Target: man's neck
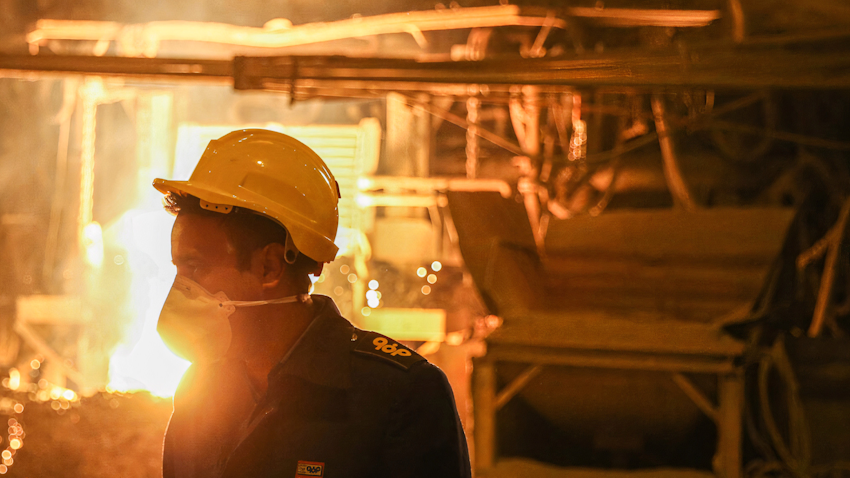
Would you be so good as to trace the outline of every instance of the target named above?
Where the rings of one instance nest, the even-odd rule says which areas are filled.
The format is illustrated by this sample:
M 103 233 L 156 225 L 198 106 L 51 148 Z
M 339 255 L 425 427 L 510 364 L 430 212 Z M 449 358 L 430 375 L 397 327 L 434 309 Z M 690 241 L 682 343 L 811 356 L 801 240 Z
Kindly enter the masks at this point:
M 233 331 L 235 340 L 237 334 L 242 336 L 235 348 L 233 358 L 244 361 L 250 379 L 263 396 L 268 388 L 268 375 L 290 350 L 302 335 L 313 319 L 313 307 L 310 302 L 304 303 L 295 303 L 264 306 L 249 318 L 245 318 L 245 326 Z

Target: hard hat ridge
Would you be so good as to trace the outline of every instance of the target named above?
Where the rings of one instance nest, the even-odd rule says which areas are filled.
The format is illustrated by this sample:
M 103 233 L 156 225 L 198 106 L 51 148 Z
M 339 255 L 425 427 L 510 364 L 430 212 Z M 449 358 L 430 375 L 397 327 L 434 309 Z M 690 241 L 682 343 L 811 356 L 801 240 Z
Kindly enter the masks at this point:
M 331 262 L 339 249 L 334 243 L 338 225 L 338 185 L 329 168 L 313 150 L 289 135 L 262 129 L 244 129 L 231 132 L 208 144 L 189 180 L 183 181 L 155 179 L 153 186 L 162 193 L 170 192 L 193 195 L 210 204 L 244 208 L 265 216 L 282 225 L 289 233 L 295 248 L 317 262 Z

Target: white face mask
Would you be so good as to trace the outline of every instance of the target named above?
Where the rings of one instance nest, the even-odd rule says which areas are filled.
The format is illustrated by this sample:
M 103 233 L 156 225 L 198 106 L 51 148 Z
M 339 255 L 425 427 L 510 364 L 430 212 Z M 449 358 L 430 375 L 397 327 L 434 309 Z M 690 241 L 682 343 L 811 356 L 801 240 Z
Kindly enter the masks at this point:
M 175 280 L 163 306 L 156 329 L 163 341 L 171 351 L 180 357 L 193 363 L 209 363 L 223 358 L 230 345 L 232 334 L 229 319 L 237 307 L 244 307 L 297 302 L 305 302 L 310 299 L 308 294 L 296 295 L 278 299 L 259 301 L 230 301 L 223 291 L 213 295 L 197 283 L 183 276 L 178 275 Z

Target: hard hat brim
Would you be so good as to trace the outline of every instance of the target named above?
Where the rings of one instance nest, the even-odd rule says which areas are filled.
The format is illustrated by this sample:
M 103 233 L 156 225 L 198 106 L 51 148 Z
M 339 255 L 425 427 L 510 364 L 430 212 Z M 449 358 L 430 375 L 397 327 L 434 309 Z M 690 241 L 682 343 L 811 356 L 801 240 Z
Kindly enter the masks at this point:
M 184 181 L 167 180 L 158 178 L 153 181 L 153 187 L 162 193 L 188 194 L 210 203 L 234 206 L 250 210 L 257 214 L 267 217 L 284 227 L 291 235 L 293 243 L 299 251 L 317 262 L 329 262 L 333 261 L 338 251 L 338 247 L 334 242 L 308 226 L 282 209 L 277 210 L 269 208 L 245 198 L 213 189 L 208 186 L 201 187 L 192 184 L 192 180 Z M 294 223 L 298 223 L 300 227 L 291 227 Z

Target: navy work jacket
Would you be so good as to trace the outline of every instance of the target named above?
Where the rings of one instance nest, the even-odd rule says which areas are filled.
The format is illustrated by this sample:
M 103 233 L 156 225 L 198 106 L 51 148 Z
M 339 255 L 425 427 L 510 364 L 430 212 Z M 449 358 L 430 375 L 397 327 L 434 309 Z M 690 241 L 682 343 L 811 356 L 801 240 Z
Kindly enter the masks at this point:
M 231 429 L 216 432 L 231 439 L 231 443 L 210 445 L 196 439 L 190 430 L 205 420 L 215 427 L 230 407 L 239 413 L 239 402 L 218 406 L 217 396 L 232 395 L 225 389 L 229 386 L 243 390 L 245 382 L 230 378 L 232 374 L 226 370 L 201 372 L 192 366 L 183 379 L 176 395 L 174 410 L 165 438 L 163 460 L 163 478 L 183 478 L 196 475 L 193 460 L 218 462 L 215 475 L 229 477 L 345 477 L 450 478 L 471 476 L 467 446 L 450 387 L 443 372 L 413 351 L 382 335 L 357 329 L 342 317 L 331 298 L 313 295 L 316 317 L 288 355 L 269 375 L 269 387 L 265 396 L 249 400 L 251 411 Z M 181 395 L 191 396 L 193 387 L 207 389 L 199 396 L 184 400 Z M 225 387 L 220 395 L 216 387 Z

